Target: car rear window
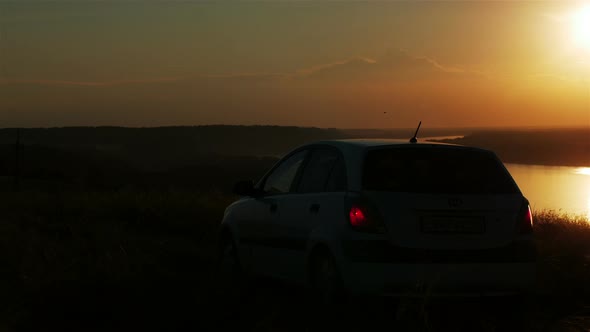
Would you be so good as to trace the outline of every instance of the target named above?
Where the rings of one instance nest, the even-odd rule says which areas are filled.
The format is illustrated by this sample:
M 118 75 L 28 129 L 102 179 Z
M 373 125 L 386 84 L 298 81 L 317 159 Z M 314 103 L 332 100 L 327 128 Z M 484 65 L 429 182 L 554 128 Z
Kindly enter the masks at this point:
M 363 174 L 363 190 L 419 193 L 479 194 L 507 194 L 520 192 L 509 174 L 495 155 L 489 152 L 457 148 L 435 147 L 437 148 L 415 148 L 392 148 L 373 150 L 368 153 L 365 160 Z

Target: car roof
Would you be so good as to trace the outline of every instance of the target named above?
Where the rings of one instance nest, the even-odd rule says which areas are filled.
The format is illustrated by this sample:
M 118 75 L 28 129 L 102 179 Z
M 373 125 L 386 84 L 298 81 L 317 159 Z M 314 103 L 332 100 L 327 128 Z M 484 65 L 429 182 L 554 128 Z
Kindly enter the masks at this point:
M 330 145 L 344 150 L 348 150 L 352 149 L 357 150 L 363 150 L 375 148 L 401 146 L 439 147 L 448 147 L 469 149 L 484 150 L 484 149 L 454 144 L 430 141 L 419 141 L 413 144 L 406 139 L 342 139 L 340 140 L 325 140 L 312 143 L 313 144 L 321 144 Z
M 446 149 L 456 149 L 467 150 L 475 152 L 494 153 L 487 149 L 469 146 L 431 141 L 419 141 L 415 143 L 412 143 L 405 139 L 343 139 L 339 140 L 330 140 L 318 141 L 305 146 L 316 145 L 327 145 L 335 147 L 346 155 L 353 156 L 362 156 L 366 151 L 375 149 L 399 147 L 404 148 Z

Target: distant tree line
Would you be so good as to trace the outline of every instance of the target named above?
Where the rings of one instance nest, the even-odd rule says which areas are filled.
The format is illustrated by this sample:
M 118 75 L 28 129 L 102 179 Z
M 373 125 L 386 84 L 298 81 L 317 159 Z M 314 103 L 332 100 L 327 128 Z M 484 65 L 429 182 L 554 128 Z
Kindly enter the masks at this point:
M 244 179 L 257 179 L 284 154 L 295 147 L 305 143 L 318 140 L 352 138 L 406 138 L 406 130 L 350 130 L 269 126 L 218 126 L 140 128 L 102 127 L 86 127 L 21 129 L 19 153 L 15 155 L 16 129 L 0 129 L 0 190 L 12 190 L 15 177 L 18 173 L 23 190 L 33 189 L 54 190 L 120 190 L 124 189 L 151 190 L 189 190 L 230 192 L 233 182 Z M 443 141 L 452 143 L 483 147 L 495 151 L 504 162 L 553 165 L 590 166 L 590 129 L 560 129 L 556 130 L 485 130 L 473 131 L 462 138 Z M 447 130 L 429 130 L 419 136 L 462 134 L 457 131 Z

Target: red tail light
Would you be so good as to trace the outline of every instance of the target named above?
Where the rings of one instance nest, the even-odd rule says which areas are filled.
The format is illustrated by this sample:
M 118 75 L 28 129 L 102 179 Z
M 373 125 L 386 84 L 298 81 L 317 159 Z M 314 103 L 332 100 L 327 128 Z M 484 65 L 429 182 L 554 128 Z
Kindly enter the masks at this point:
M 360 207 L 356 205 L 354 205 L 350 208 L 349 215 L 349 220 L 351 225 L 355 228 L 366 228 L 371 226 L 371 224 L 369 220 L 365 211 Z
M 527 203 L 524 213 L 524 215 L 521 220 L 520 229 L 520 233 L 523 234 L 529 234 L 533 232 L 533 218 L 531 210 L 529 205 Z

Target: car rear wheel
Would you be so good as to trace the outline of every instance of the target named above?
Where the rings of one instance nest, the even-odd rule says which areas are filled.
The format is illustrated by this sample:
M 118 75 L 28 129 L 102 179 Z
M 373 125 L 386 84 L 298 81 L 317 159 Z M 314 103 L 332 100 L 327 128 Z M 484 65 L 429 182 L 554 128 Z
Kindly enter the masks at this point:
M 341 277 L 333 256 L 328 253 L 324 252 L 319 254 L 314 258 L 311 271 L 311 286 L 313 295 L 316 299 L 318 304 L 323 305 L 330 305 L 336 303 L 344 298 L 344 291 L 342 285 Z

